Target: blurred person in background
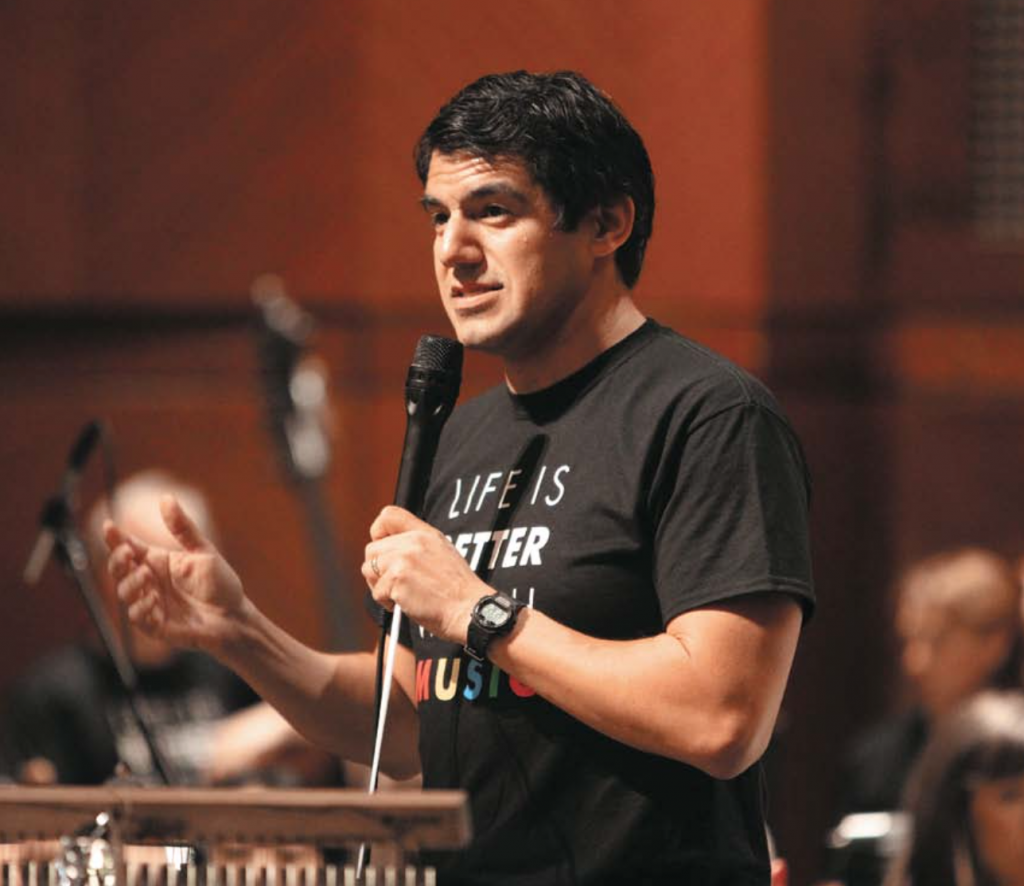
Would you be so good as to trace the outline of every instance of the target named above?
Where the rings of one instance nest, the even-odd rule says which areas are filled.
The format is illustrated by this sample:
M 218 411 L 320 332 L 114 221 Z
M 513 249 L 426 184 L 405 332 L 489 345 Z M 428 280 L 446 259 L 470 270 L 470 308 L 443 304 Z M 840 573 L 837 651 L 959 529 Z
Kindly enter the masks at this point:
M 826 880 L 851 886 L 877 886 L 903 842 L 906 819 L 902 812 L 903 796 L 909 776 L 928 741 L 934 725 L 964 701 L 984 689 L 1020 687 L 1021 647 L 1020 586 L 1010 564 L 994 552 L 974 546 L 939 553 L 917 562 L 904 573 L 896 589 L 895 626 L 901 646 L 900 667 L 909 697 L 903 708 L 865 731 L 853 741 L 842 761 L 841 792 L 834 829 L 827 837 Z
M 913 823 L 911 840 L 886 879 L 886 886 L 1024 886 L 1024 694 L 1019 690 L 981 692 L 938 724 L 910 780 L 905 806 Z
M 96 587 L 123 648 L 137 673 L 139 693 L 155 741 L 178 781 L 189 784 L 232 783 L 247 781 L 295 783 L 338 783 L 338 762 L 301 738 L 271 706 L 261 703 L 245 681 L 204 653 L 178 650 L 131 627 L 123 615 L 111 578 L 104 567 L 106 550 L 99 533 L 110 510 L 107 500 L 100 500 L 91 507 L 82 530 L 94 569 Z M 92 639 L 57 649 L 35 663 L 11 688 L 0 727 L 3 758 L 11 779 L 27 784 L 100 784 L 119 773 L 146 782 L 157 780 L 150 754 L 112 660 L 98 641 Z M 114 491 L 114 507 L 119 519 L 138 537 L 155 544 L 176 545 L 161 520 L 158 503 L 162 493 L 173 493 L 197 524 L 216 536 L 209 504 L 202 492 L 158 470 L 146 470 L 127 479 Z
M 1021 646 L 1021 589 L 1010 563 L 992 551 L 972 546 L 943 552 L 921 560 L 905 572 L 898 586 L 895 625 L 901 648 L 900 665 L 910 696 L 910 704 L 856 738 L 844 763 L 845 781 L 841 813 L 898 810 L 907 778 L 928 738 L 931 725 L 967 698 L 982 689 L 1020 686 Z

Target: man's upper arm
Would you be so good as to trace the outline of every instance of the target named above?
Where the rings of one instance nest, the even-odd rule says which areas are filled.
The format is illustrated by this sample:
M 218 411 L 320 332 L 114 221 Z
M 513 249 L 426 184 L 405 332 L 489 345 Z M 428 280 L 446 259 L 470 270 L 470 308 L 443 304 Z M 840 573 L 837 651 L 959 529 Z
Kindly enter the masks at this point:
M 682 643 L 692 655 L 699 656 L 721 673 L 724 689 L 733 685 L 769 689 L 775 680 L 784 684 L 794 655 L 803 617 L 801 606 L 794 597 L 778 593 L 745 595 L 685 612 L 671 620 L 665 631 Z
M 683 613 L 671 620 L 665 631 L 683 646 L 704 681 L 709 701 L 721 714 L 736 723 L 737 745 L 747 748 L 743 755 L 751 762 L 762 754 L 771 736 L 781 703 L 795 652 L 803 618 L 802 608 L 795 597 L 779 593 L 761 593 L 745 595 Z

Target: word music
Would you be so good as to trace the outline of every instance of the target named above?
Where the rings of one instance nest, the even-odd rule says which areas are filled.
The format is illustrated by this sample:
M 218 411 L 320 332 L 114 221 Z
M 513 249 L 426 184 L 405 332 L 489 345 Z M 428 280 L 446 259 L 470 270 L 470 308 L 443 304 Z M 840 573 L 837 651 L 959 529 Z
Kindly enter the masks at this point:
M 448 702 L 454 699 L 461 686 L 462 696 L 469 701 L 497 698 L 510 692 L 523 699 L 535 695 L 535 690 L 499 669 L 489 662 L 481 662 L 460 656 L 418 660 L 416 666 L 415 698 L 417 702 L 433 700 Z

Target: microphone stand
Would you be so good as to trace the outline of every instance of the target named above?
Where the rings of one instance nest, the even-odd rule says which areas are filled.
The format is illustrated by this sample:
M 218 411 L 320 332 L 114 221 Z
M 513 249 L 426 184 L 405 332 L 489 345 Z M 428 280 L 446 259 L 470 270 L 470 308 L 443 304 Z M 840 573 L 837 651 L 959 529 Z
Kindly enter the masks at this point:
M 65 495 L 57 494 L 48 501 L 44 507 L 41 519 L 42 526 L 52 533 L 57 558 L 78 589 L 87 607 L 125 694 L 131 714 L 148 749 L 155 771 L 164 785 L 171 785 L 174 781 L 172 768 L 158 747 L 143 709 L 144 701 L 139 693 L 137 673 L 124 651 L 101 600 L 92 576 L 87 548 L 78 531 Z

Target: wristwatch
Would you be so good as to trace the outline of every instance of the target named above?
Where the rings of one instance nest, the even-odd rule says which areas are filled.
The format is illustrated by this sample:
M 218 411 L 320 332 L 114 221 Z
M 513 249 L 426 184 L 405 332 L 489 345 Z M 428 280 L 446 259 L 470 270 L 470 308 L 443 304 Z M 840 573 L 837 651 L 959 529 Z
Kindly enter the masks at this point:
M 467 642 L 464 648 L 468 655 L 479 662 L 486 660 L 488 647 L 494 639 L 509 633 L 514 626 L 519 612 L 526 605 L 500 592 L 481 597 L 473 608 L 468 629 Z

